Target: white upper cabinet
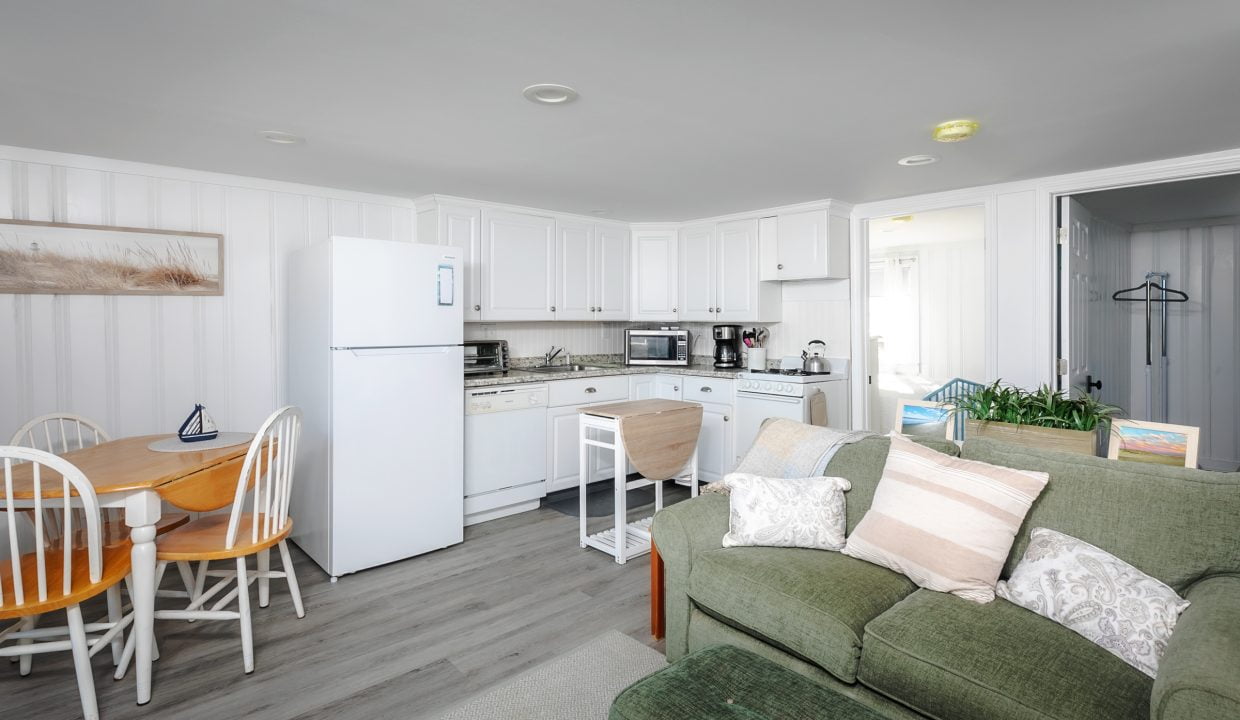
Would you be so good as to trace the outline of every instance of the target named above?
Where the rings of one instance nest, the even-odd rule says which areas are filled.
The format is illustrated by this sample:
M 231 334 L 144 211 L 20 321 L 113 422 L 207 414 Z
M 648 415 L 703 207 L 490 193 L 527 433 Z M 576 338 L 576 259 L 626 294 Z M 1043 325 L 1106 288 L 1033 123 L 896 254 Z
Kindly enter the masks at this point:
M 760 262 L 759 224 L 757 219 L 745 219 L 714 224 L 690 226 L 682 229 L 680 239 L 680 320 L 724 323 L 743 322 L 778 322 L 782 315 L 782 298 L 779 284 L 761 281 Z
M 589 320 L 594 318 L 595 305 L 593 288 L 596 262 L 595 253 L 596 232 L 593 224 L 561 219 L 556 224 L 555 319 L 560 320 Z
M 714 223 L 686 227 L 681 230 L 679 241 L 679 320 L 712 322 L 716 319 L 716 279 L 715 264 L 716 236 Z
M 448 245 L 459 249 L 461 258 L 459 267 L 461 283 L 464 321 L 481 321 L 482 300 L 481 295 L 481 208 L 461 204 L 445 203 L 436 203 L 431 207 L 420 209 L 417 215 L 417 238 L 419 243 Z
M 776 247 L 774 275 L 764 272 L 764 279 L 779 280 L 818 279 L 841 279 L 849 277 L 849 219 L 847 211 L 833 204 L 829 209 L 782 214 L 777 216 L 774 242 Z M 764 234 L 763 242 L 771 242 Z
M 630 234 L 626 225 L 599 224 L 595 226 L 593 248 L 592 303 L 594 307 L 594 320 L 627 320 L 629 315 L 630 261 Z
M 722 322 L 738 322 L 757 319 L 761 286 L 759 272 L 758 219 L 720 223 L 717 227 L 716 274 L 717 278 L 715 320 Z
M 482 304 L 481 319 L 485 321 L 518 320 L 551 320 L 555 318 L 556 223 L 552 217 L 489 209 L 482 212 Z
M 635 321 L 674 321 L 678 319 L 679 300 L 678 295 L 678 239 L 676 229 L 662 230 L 639 230 L 632 233 L 632 306 L 631 319 Z

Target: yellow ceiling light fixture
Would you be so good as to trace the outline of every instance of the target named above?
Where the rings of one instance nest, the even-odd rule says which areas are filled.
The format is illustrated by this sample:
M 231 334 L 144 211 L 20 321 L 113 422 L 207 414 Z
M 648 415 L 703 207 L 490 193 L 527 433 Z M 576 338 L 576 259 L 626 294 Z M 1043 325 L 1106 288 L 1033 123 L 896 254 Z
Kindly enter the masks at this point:
M 890 222 L 895 223 L 908 223 L 913 221 L 913 215 L 903 215 L 901 216 L 895 216 L 890 218 Z
M 943 122 L 935 126 L 932 136 L 935 141 L 947 143 L 956 142 L 968 139 L 977 133 L 980 127 L 978 122 L 966 119 L 958 119 Z

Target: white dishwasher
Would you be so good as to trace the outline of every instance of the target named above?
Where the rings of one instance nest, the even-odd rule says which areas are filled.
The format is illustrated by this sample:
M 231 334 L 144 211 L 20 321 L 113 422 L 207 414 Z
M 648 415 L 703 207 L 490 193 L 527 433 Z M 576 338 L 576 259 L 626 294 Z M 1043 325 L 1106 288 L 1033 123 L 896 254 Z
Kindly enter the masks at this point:
M 537 508 L 546 491 L 547 423 L 548 386 L 544 384 L 523 384 L 468 388 L 465 393 L 464 525 L 470 525 Z

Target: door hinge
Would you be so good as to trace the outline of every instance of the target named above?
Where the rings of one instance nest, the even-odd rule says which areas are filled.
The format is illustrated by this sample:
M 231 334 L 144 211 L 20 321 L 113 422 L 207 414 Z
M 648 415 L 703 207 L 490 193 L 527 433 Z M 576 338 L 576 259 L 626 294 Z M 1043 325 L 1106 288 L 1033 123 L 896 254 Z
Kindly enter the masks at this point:
M 1057 244 L 1062 245 L 1066 244 L 1068 237 L 1068 233 L 1067 229 L 1062 227 L 1057 229 L 1056 237 L 1057 239 Z
M 1066 359 L 1062 358 L 1058 358 L 1056 361 L 1056 368 L 1057 374 L 1062 375 L 1066 375 L 1068 372 L 1068 363 Z

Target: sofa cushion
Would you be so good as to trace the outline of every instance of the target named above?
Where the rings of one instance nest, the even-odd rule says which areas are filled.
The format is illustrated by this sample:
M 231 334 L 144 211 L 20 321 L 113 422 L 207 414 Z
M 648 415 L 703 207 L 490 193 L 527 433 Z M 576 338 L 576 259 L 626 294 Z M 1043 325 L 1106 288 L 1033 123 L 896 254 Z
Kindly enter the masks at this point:
M 959 720 L 1003 718 L 1013 720 L 1115 720 L 1148 717 L 1153 680 L 1100 647 L 1058 624 L 1001 599 L 982 606 L 947 594 L 920 589 L 867 625 L 858 676 L 861 682 L 929 716 Z
M 700 608 L 720 619 L 823 668 L 844 682 L 854 683 L 865 625 L 916 588 L 904 575 L 833 552 L 792 548 L 739 547 L 708 551 L 698 556 L 690 574 L 687 593 Z
M 825 476 L 846 478 L 852 487 L 846 494 L 847 534 L 851 534 L 871 505 L 887 459 L 891 440 L 888 435 L 871 435 L 851 444 L 844 445 L 835 453 L 824 471 Z M 960 455 L 960 449 L 954 442 L 943 439 L 915 437 L 914 442 L 939 452 L 955 457 Z
M 1169 585 L 1181 595 L 1195 580 L 1216 575 L 1240 574 L 1240 544 L 1237 540 L 1236 518 L 1240 516 L 1240 473 L 1223 473 L 1106 459 L 1022 447 L 985 438 L 968 439 L 963 446 L 962 457 L 1021 469 L 1045 471 L 1052 477 L 1027 515 L 1006 562 L 1002 578 L 1009 576 L 1024 553 L 1033 527 L 1051 528 L 1099 547 Z

